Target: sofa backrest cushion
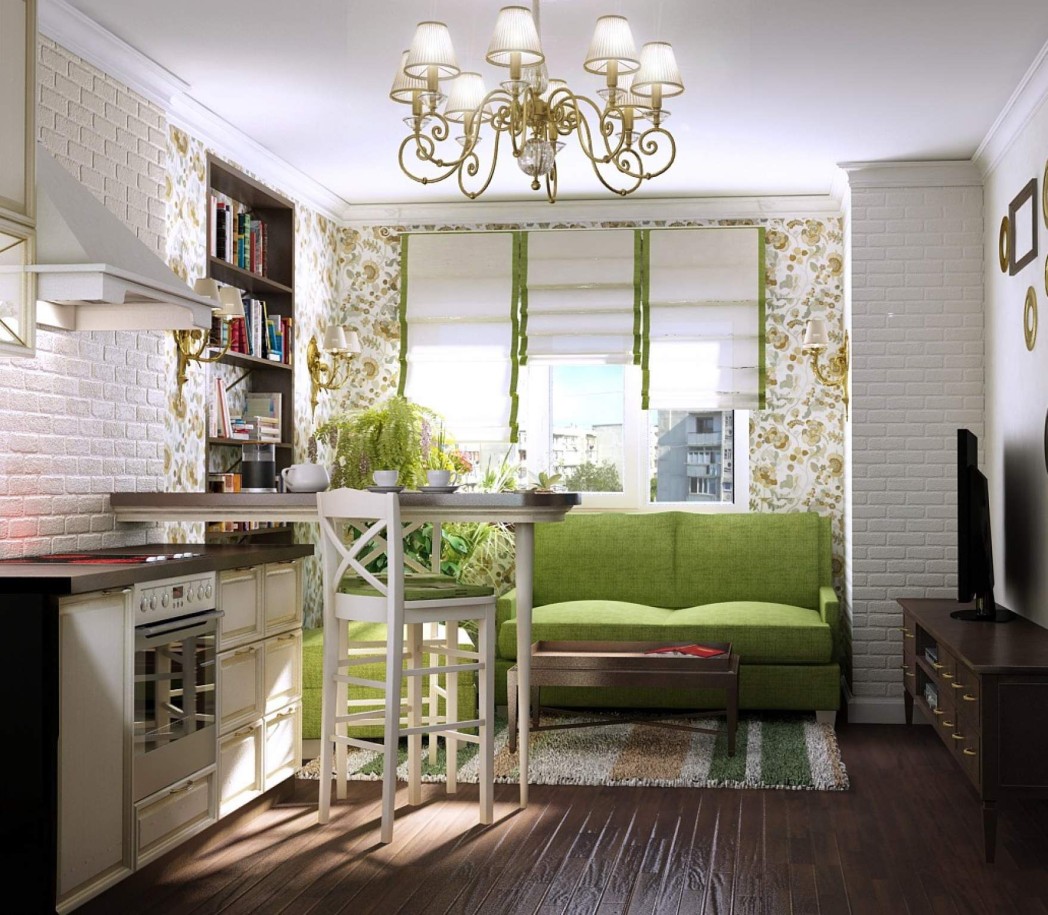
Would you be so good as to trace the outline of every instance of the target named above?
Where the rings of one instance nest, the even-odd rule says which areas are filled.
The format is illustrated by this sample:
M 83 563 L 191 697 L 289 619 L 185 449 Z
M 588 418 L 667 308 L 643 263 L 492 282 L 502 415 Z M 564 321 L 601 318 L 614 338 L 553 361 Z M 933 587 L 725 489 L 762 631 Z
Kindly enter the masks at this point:
M 615 513 L 569 514 L 563 522 L 535 524 L 533 605 L 537 606 L 574 600 L 613 600 L 663 607 L 675 607 L 674 544 L 678 512 L 660 512 L 648 514 Z
M 827 568 L 830 548 L 827 534 L 821 530 L 829 521 L 812 512 L 788 512 L 784 513 L 734 513 L 712 514 L 680 513 L 675 546 L 676 593 L 674 607 L 733 601 L 761 601 L 817 609 L 820 584 Z

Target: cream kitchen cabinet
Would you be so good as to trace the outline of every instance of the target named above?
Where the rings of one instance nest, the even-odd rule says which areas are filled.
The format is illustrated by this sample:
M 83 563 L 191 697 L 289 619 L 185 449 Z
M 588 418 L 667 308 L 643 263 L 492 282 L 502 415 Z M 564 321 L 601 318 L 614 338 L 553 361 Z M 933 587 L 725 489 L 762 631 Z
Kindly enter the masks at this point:
M 218 608 L 224 612 L 219 631 L 219 741 L 218 764 L 219 816 L 227 815 L 294 774 L 301 761 L 301 741 L 303 560 L 299 559 L 229 570 L 219 574 Z
M 68 912 L 128 875 L 133 868 L 130 811 L 133 719 L 133 651 L 131 589 L 62 598 L 59 604 L 59 694 L 57 904 L 58 912 Z

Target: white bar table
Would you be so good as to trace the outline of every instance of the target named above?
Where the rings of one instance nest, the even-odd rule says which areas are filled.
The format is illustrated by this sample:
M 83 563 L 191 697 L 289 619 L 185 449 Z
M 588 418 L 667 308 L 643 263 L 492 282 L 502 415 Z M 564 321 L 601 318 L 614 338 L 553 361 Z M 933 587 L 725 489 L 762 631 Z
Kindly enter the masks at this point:
M 532 582 L 535 523 L 561 521 L 580 500 L 579 493 L 543 493 L 533 492 L 436 494 L 404 491 L 399 496 L 403 521 L 460 522 L 502 522 L 514 525 L 517 625 L 518 708 L 525 711 L 519 716 L 520 807 L 527 806 L 530 716 L 527 712 L 530 693 L 530 652 L 532 640 Z M 110 504 L 118 522 L 262 521 L 316 523 L 318 519 L 315 493 L 111 493 Z

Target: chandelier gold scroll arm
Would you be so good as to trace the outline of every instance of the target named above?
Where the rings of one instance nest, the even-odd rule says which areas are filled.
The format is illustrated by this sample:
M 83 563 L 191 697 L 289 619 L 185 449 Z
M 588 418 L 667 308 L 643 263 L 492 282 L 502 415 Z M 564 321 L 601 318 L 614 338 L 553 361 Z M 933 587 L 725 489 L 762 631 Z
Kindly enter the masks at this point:
M 590 126 L 586 118 L 580 114 L 576 133 L 581 149 L 589 161 L 598 180 L 610 191 L 623 197 L 637 190 L 642 182 L 643 178 L 621 168 L 619 164 L 624 153 L 621 140 L 614 150 L 604 155 L 598 155 L 594 153 Z M 631 183 L 617 186 L 604 176 L 601 166 L 614 165 L 614 174 L 631 179 Z
M 649 180 L 665 173 L 674 163 L 676 155 L 676 145 L 673 136 L 661 126 L 652 126 L 640 134 L 631 148 L 635 153 L 638 167 L 636 172 L 629 168 L 624 158 L 621 163 L 617 161 L 621 171 L 630 177 Z M 665 161 L 658 169 L 642 171 L 644 163 L 650 164 L 652 157 L 665 155 Z M 663 152 L 662 145 L 664 140 L 668 145 L 668 151 Z

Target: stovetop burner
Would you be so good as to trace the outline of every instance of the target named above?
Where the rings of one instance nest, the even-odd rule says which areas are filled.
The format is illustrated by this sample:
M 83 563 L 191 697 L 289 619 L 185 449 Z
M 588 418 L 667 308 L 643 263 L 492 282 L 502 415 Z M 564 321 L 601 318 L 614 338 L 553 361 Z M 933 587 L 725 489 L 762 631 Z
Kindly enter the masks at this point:
M 24 563 L 37 564 L 74 564 L 81 565 L 138 564 L 160 562 L 171 560 L 195 558 L 204 554 L 196 552 L 166 552 L 160 553 L 140 552 L 102 554 L 96 553 L 62 553 L 24 557 L 15 559 L 0 560 L 0 562 L 20 564 Z

